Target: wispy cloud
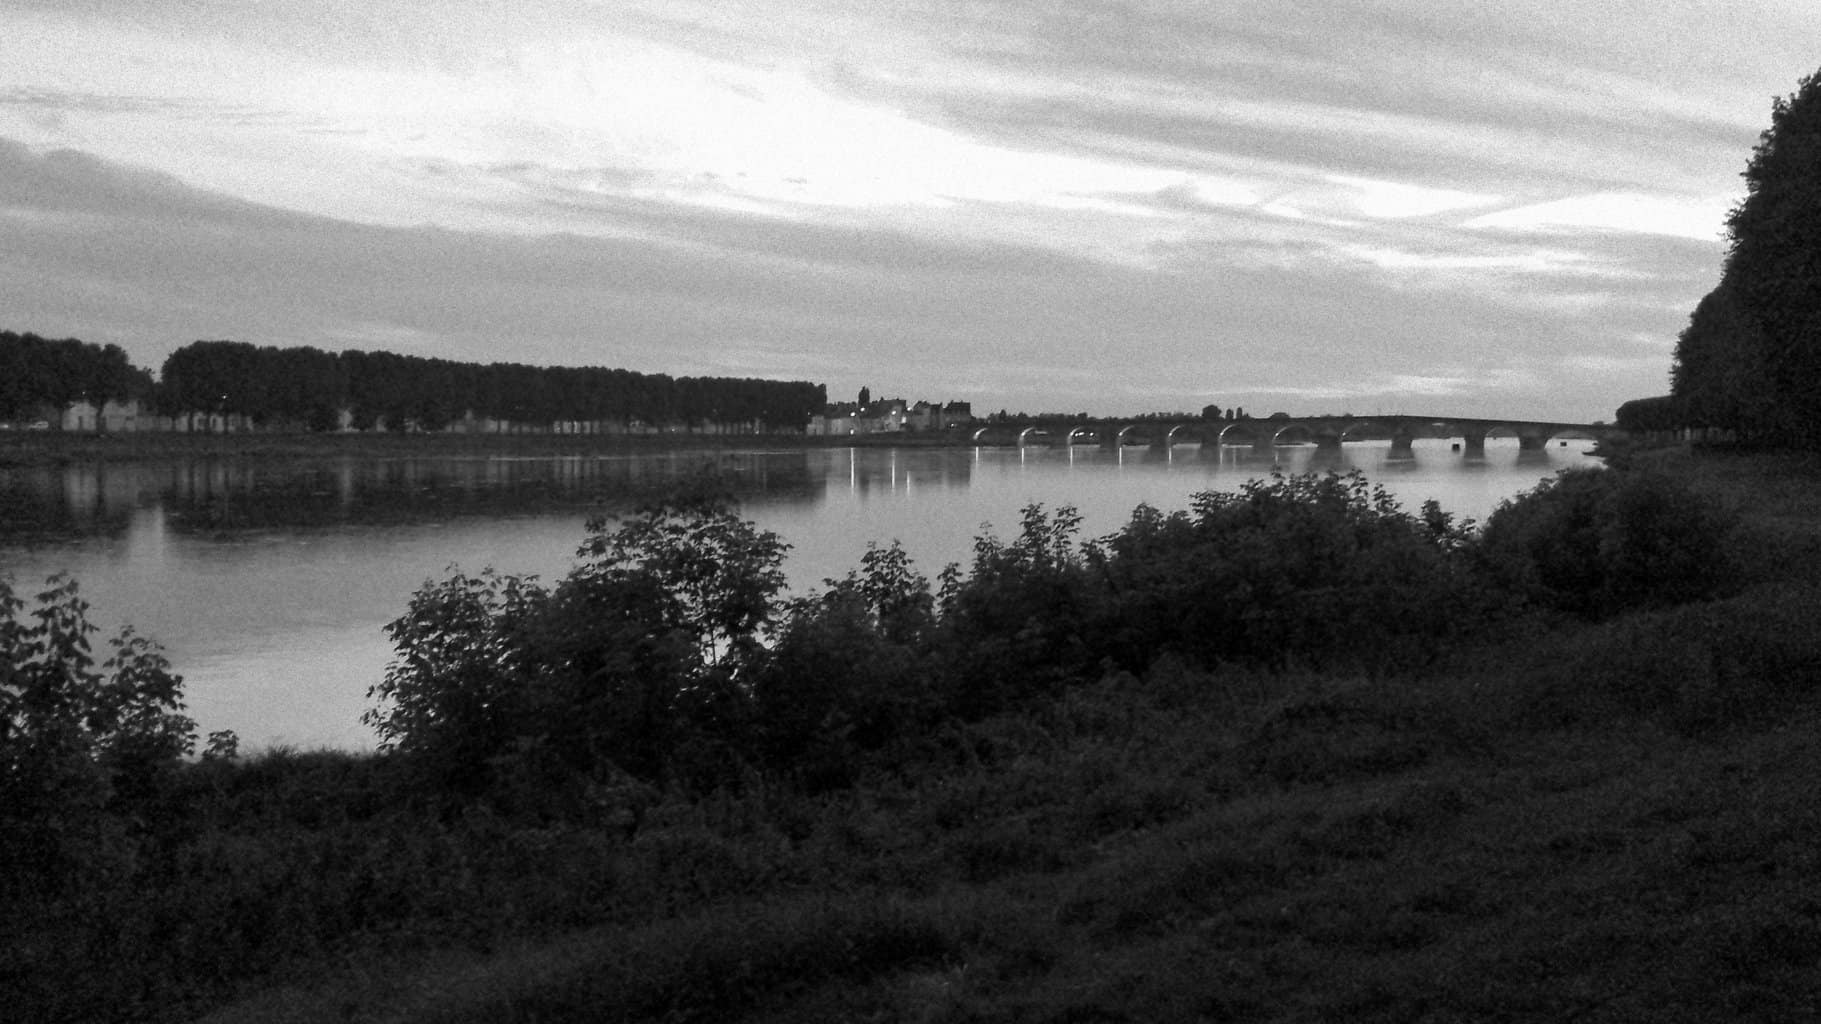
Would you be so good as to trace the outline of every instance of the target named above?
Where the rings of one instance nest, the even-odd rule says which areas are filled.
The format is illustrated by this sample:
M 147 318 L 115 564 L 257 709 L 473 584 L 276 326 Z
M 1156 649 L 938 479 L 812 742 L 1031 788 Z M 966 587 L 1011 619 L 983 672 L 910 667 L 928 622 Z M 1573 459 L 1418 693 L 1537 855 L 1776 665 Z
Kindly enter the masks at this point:
M 998 406 L 1081 407 L 1346 400 L 1507 402 L 1565 418 L 1592 418 L 1662 383 L 1640 338 L 1671 339 L 1718 270 L 1722 221 L 1769 102 L 1804 72 L 1813 13 L 1804 0 L 1729 5 L 1533 0 L 1465 7 L 1401 0 L 1278 0 L 1245 8 L 1168 0 L 1110 7 L 1017 0 L 895 7 L 817 0 L 452 3 L 430 18 L 403 0 L 300 0 L 296 3 L 20 1 L 0 38 L 0 302 L 27 328 L 119 341 L 148 361 L 192 336 L 397 347 L 463 356 L 608 363 L 675 372 L 764 372 L 919 393 L 947 389 Z

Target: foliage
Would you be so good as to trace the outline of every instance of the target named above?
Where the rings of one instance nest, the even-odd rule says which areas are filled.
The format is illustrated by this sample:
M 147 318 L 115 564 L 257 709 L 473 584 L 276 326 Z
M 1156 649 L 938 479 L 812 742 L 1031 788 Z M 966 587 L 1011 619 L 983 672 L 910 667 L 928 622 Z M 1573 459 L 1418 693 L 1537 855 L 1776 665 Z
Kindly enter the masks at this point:
M 162 367 L 161 403 L 168 412 L 224 412 L 248 416 L 259 423 L 280 422 L 316 430 L 333 429 L 339 409 L 350 409 L 355 427 L 368 430 L 382 421 L 391 429 L 441 430 L 469 411 L 476 416 L 523 423 L 606 420 L 621 423 L 757 423 L 769 429 L 798 428 L 826 402 L 825 387 L 808 383 L 726 378 L 675 378 L 610 368 L 538 367 L 506 363 L 480 364 L 383 352 L 326 352 L 307 347 L 283 348 L 228 341 L 198 341 L 172 352 Z
M 0 577 L 0 860 L 10 865 L 0 891 L 71 878 L 79 866 L 106 854 L 108 824 L 101 812 L 144 797 L 194 744 L 194 723 L 182 715 L 181 681 L 155 645 L 126 628 L 111 642 L 111 654 L 97 667 L 89 638 L 95 631 L 73 579 L 52 576 L 28 616 L 6 577 Z
M 1821 782 L 1821 642 L 1810 627 L 1821 598 L 1813 580 L 1787 575 L 1728 597 L 1658 588 L 1690 567 L 1691 521 L 1729 547 L 1728 521 L 1682 488 L 1627 471 L 1552 480 L 1478 532 L 1429 507 L 1409 515 L 1354 478 L 1288 478 L 1206 497 L 1176 516 L 1141 508 L 1120 534 L 1083 546 L 1072 512 L 1028 508 L 1016 541 L 981 540 L 973 572 L 948 571 L 938 596 L 897 546 L 869 548 L 855 571 L 785 605 L 765 581 L 780 548 L 711 497 L 671 499 L 591 530 L 577 570 L 551 587 L 487 572 L 425 585 L 400 621 L 392 703 L 374 714 L 394 749 L 389 756 L 271 750 L 241 757 L 224 735 L 202 759 L 142 773 L 79 817 L 61 805 L 44 818 L 86 854 L 0 913 L 0 987 L 18 1020 L 190 1019 L 273 985 L 223 1019 L 924 1019 L 1795 1019 L 1806 1013 L 1821 936 L 1812 792 Z M 1535 539 L 1545 520 L 1592 544 L 1595 594 L 1623 605 L 1627 579 L 1678 603 L 1531 630 L 1523 616 L 1479 617 L 1507 582 L 1540 602 L 1516 560 L 1573 561 Z M 1260 616 L 1248 655 L 1183 613 L 1189 603 L 1230 601 L 1220 582 L 1250 587 Z M 1752 487 L 1751 517 L 1812 507 L 1816 488 L 1783 463 Z M 9 596 L 6 648 L 35 630 L 69 651 L 71 613 L 24 621 Z M 1390 631 L 1365 678 L 1334 639 L 1340 629 Z M 1765 572 L 1803 566 L 1797 533 L 1763 532 Z M 1023 658 L 1031 681 L 970 665 L 970 658 Z M 700 543 L 747 564 L 736 573 L 686 550 Z M 1411 669 L 1434 645 L 1457 649 L 1441 667 Z
M 697 481 L 641 509 L 610 532 L 605 517 L 588 523 L 588 538 L 579 551 L 585 561 L 569 576 L 569 584 L 584 589 L 636 584 L 649 587 L 660 603 L 659 622 L 688 636 L 698 646 L 703 664 L 736 670 L 750 660 L 760 634 L 773 614 L 774 599 L 785 583 L 781 565 L 787 546 L 774 534 L 740 518 L 727 495 L 715 492 L 711 482 Z
M 1144 506 L 1094 554 L 1094 565 L 1110 596 L 1103 617 L 1109 653 L 1121 664 L 1140 669 L 1159 653 L 1170 652 L 1202 664 L 1241 661 L 1278 665 L 1357 663 L 1378 668 L 1424 658 L 1422 651 L 1474 625 L 1483 602 L 1452 557 L 1467 538 L 1467 531 L 1431 505 L 1420 518 L 1403 512 L 1389 494 L 1355 475 L 1282 477 L 1248 482 L 1236 493 L 1206 492 L 1193 497 L 1190 510 L 1166 515 Z
M 1565 471 L 1524 495 L 1504 502 L 1489 518 L 1475 549 L 1477 562 L 1498 586 L 1546 608 L 1592 619 L 1609 617 L 1628 610 L 1677 604 L 1715 596 L 1737 583 L 1737 571 L 1728 540 L 1737 519 L 1666 474 L 1643 470 L 1623 472 L 1585 469 Z
M 1802 78 L 1795 93 L 1773 101 L 1771 124 L 1762 134 L 1746 170 L 1747 196 L 1727 218 L 1731 241 L 1725 273 L 1736 289 L 1746 319 L 1759 332 L 1764 371 L 1761 385 L 1768 390 L 1782 426 L 1808 425 L 1821 413 L 1821 227 L 1821 73 Z M 1791 442 L 1813 435 L 1811 430 L 1785 435 Z
M 761 761 L 815 789 L 851 783 L 863 763 L 864 755 L 939 719 L 942 713 L 931 652 L 936 622 L 928 580 L 916 572 L 898 543 L 886 548 L 868 546 L 860 569 L 839 580 L 829 580 L 827 593 L 792 601 L 753 687 L 753 712 Z
M 376 729 L 382 747 L 419 759 L 444 784 L 466 789 L 479 784 L 489 759 L 502 752 L 521 726 L 515 711 L 539 670 L 531 644 L 534 620 L 548 603 L 548 596 L 534 580 L 485 571 L 475 577 L 456 572 L 441 582 L 428 583 L 413 594 L 405 613 L 385 627 L 397 654 L 382 680 L 368 694 L 382 703 L 365 713 L 362 721 Z
M 1688 403 L 1674 395 L 1629 400 L 1618 407 L 1615 418 L 1618 426 L 1628 431 L 1645 432 L 1674 431 L 1690 425 L 1705 425 L 1706 417 L 1698 419 L 1687 411 Z M 1725 417 L 1711 420 L 1716 423 L 1729 422 Z
M 1747 195 L 1728 215 L 1730 244 L 1720 283 L 1696 308 L 1677 348 L 1672 391 L 1688 401 L 1686 410 L 1695 424 L 1734 427 L 1744 436 L 1812 447 L 1815 434 L 1809 426 L 1821 413 L 1821 247 L 1821 75 L 1802 77 L 1794 94 L 1773 99 L 1771 124 L 1762 134 L 1745 171 Z
M 131 365 L 124 351 L 115 345 L 97 345 L 73 339 L 49 340 L 30 333 L 0 332 L 0 421 L 34 417 L 85 398 L 99 405 L 106 400 L 149 397 L 153 385 L 149 373 Z
M 1539 682 L 1530 687 L 1527 714 L 1534 721 L 1596 725 L 1627 716 L 1651 716 L 1686 736 L 1707 736 L 1738 727 L 1777 721 L 1804 696 L 1821 692 L 1821 637 L 1812 626 L 1821 607 L 1821 591 L 1813 583 L 1764 585 L 1715 601 L 1667 606 L 1601 623 L 1552 653 L 1552 663 L 1529 670 Z
M 1747 439 L 1771 438 L 1782 429 L 1774 393 L 1767 386 L 1768 365 L 1762 330 L 1742 304 L 1737 281 L 1729 277 L 1699 302 L 1679 337 L 1671 376 L 1677 421 L 1670 426 L 1729 427 Z
M 976 537 L 971 571 L 963 576 L 957 566 L 945 568 L 938 597 L 942 633 L 940 637 L 950 712 L 965 718 L 979 717 L 1053 690 L 1090 672 L 1097 665 L 1084 629 L 1093 597 L 1086 552 L 1076 543 L 1082 516 L 1068 505 L 1050 513 L 1037 503 L 1021 509 L 1021 532 L 1010 544 L 986 534 Z
M 406 613 L 386 628 L 398 652 L 383 681 L 369 694 L 381 703 L 365 716 L 386 745 L 426 768 L 438 783 L 469 791 L 504 776 L 549 775 L 577 780 L 598 780 L 626 773 L 654 783 L 705 770 L 719 782 L 735 769 L 723 756 L 732 737 L 743 728 L 747 677 L 760 650 L 759 639 L 774 614 L 786 544 L 735 515 L 728 498 L 702 484 L 640 508 L 613 529 L 605 518 L 590 522 L 578 565 L 551 590 L 532 580 L 489 572 L 428 583 L 415 594 Z

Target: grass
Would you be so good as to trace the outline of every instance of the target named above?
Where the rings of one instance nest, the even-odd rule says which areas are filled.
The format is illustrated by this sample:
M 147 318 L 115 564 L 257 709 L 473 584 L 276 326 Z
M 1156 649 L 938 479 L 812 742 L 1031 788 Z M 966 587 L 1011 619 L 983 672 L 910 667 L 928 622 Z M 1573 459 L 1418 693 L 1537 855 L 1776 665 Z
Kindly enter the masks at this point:
M 1808 545 L 1821 529 L 1821 467 L 1782 456 L 1722 458 L 1645 455 L 1741 506 L 1760 551 L 1755 585 L 1722 600 L 1493 635 L 1424 671 L 1377 678 L 1193 667 L 1165 658 L 1140 675 L 1116 672 L 1020 711 L 908 739 L 847 789 L 814 796 L 762 784 L 700 800 L 659 798 L 630 839 L 620 814 L 546 821 L 411 804 L 372 759 L 289 752 L 196 774 L 168 889 L 164 913 L 135 912 L 134 962 L 108 961 L 96 977 L 57 971 L 77 933 L 46 924 L 8 959 L 38 967 L 37 1017 L 243 1021 L 1461 1021 L 1790 1021 L 1821 1016 L 1821 630 L 1821 578 Z

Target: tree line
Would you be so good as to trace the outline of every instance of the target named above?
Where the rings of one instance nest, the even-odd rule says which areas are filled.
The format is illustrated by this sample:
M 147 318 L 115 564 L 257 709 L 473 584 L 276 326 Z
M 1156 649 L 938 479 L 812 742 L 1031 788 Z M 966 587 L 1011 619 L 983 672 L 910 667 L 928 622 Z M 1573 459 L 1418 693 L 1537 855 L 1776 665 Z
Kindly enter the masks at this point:
M 475 363 L 391 353 L 266 347 L 231 341 L 199 341 L 174 352 L 163 364 L 161 404 L 171 410 L 221 412 L 247 416 L 257 423 L 288 419 L 318 430 L 331 428 L 340 409 L 350 410 L 354 428 L 368 429 L 381 422 L 397 430 L 409 421 L 426 430 L 439 430 L 466 415 L 517 422 L 608 421 L 622 423 L 756 423 L 767 429 L 799 428 L 827 402 L 824 384 L 744 378 L 682 377 L 597 367 L 540 367 L 514 363 Z
M 1661 423 L 1732 430 L 1741 440 L 1812 446 L 1820 436 L 1811 426 L 1821 413 L 1821 74 L 1803 77 L 1795 94 L 1774 99 L 1770 127 L 1763 132 L 1744 171 L 1748 194 L 1727 216 L 1729 243 L 1719 284 L 1698 303 L 1677 342 L 1669 397 L 1632 406 L 1630 424 L 1622 414 L 1620 424 L 1644 430 Z
M 258 426 L 286 426 L 321 431 L 337 429 L 345 409 L 353 427 L 440 430 L 466 415 L 522 423 L 606 421 L 622 424 L 751 423 L 767 430 L 799 428 L 826 403 L 825 385 L 806 382 L 714 377 L 677 377 L 598 367 L 541 367 L 515 363 L 474 363 L 377 351 L 330 352 L 310 347 L 279 348 L 232 341 L 197 341 L 176 350 L 164 362 L 156 384 L 148 371 L 132 366 L 120 347 L 0 332 L 0 418 L 17 419 L 44 407 L 63 408 L 75 401 L 137 398 L 166 415 L 205 413 L 244 417 Z
M 125 352 L 116 345 L 97 345 L 73 339 L 50 340 L 31 333 L 0 332 L 0 419 L 13 420 L 33 416 L 46 407 L 59 409 L 84 399 L 99 403 L 112 399 L 145 398 L 151 394 L 155 387 L 150 373 L 131 364 Z

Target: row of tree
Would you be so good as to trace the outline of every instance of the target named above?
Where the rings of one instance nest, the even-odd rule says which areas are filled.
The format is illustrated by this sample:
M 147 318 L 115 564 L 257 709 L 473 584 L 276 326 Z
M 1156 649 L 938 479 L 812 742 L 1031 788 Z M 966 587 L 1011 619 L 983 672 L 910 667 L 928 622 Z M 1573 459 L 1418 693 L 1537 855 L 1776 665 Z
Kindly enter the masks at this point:
M 51 340 L 34 334 L 0 331 L 0 420 L 14 420 L 34 416 L 46 408 L 63 408 L 76 401 L 89 400 L 98 403 L 111 399 L 144 398 L 154 391 L 150 373 L 132 365 L 124 351 L 115 345 L 97 345 L 73 339 Z
M 1745 440 L 1804 445 L 1821 443 L 1813 425 L 1821 415 L 1821 71 L 1802 79 L 1795 94 L 1773 100 L 1771 126 L 1762 133 L 1745 172 L 1747 195 L 1728 215 L 1729 247 L 1718 286 L 1699 302 L 1679 340 L 1672 372 L 1672 401 L 1666 414 L 1686 426 L 1727 428 Z M 1640 411 L 1665 412 L 1660 406 Z
M 228 341 L 199 341 L 174 352 L 163 364 L 161 404 L 171 411 L 238 413 L 258 423 L 289 420 L 319 430 L 332 428 L 340 409 L 351 410 L 354 426 L 365 430 L 380 422 L 397 429 L 410 422 L 425 430 L 441 429 L 465 414 L 513 422 L 608 421 L 620 423 L 755 423 L 766 429 L 798 429 L 827 402 L 824 384 L 744 378 L 680 377 L 595 367 L 539 367 L 513 363 L 482 364 L 381 352 L 327 352 L 312 348 L 275 348 Z
M 282 348 L 227 341 L 198 341 L 177 350 L 162 364 L 161 381 L 131 363 L 120 347 L 0 331 L 0 420 L 23 419 L 78 402 L 137 399 L 166 414 L 206 413 L 242 416 L 259 425 L 287 424 L 322 431 L 338 427 L 343 409 L 352 413 L 352 425 L 363 430 L 378 425 L 438 430 L 466 415 L 524 423 L 551 423 L 567 421 L 756 424 L 767 430 L 799 429 L 827 402 L 823 384 L 741 378 L 681 377 L 593 367 L 540 367 L 510 363 L 479 364 L 382 352 L 329 352 L 310 347 Z

